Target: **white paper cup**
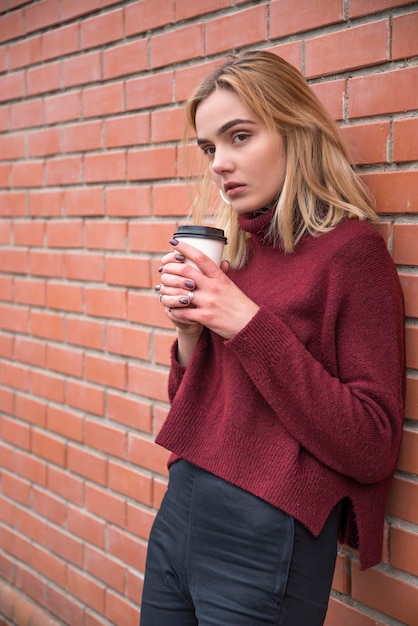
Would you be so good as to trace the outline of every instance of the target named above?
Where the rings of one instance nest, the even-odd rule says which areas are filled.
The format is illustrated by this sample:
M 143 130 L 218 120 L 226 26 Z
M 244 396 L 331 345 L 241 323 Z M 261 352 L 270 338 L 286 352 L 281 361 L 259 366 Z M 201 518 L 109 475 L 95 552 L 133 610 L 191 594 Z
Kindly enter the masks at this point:
M 219 267 L 222 260 L 223 250 L 227 240 L 222 229 L 204 226 L 192 225 L 184 225 L 178 227 L 177 232 L 172 236 L 176 239 L 180 239 L 186 243 L 198 249 L 213 260 Z M 185 262 L 198 269 L 195 263 L 186 258 Z

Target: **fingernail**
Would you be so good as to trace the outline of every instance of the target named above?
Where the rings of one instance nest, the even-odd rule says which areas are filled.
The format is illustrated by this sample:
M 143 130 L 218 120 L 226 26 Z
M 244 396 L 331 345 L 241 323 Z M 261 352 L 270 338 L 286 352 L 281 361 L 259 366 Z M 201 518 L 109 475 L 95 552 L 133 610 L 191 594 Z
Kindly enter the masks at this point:
M 185 260 L 185 256 L 181 254 L 176 254 L 175 257 L 176 260 L 179 261 L 183 261 Z
M 186 297 L 180 297 L 179 299 L 179 303 L 182 304 L 189 304 L 189 299 Z
M 165 266 L 161 266 L 158 268 L 158 272 L 161 273 L 163 271 L 163 267 Z
M 179 243 L 179 241 L 173 238 L 169 240 L 169 244 L 172 246 L 177 246 Z
M 189 279 L 186 279 L 184 282 L 185 287 L 189 289 L 194 289 L 195 285 L 194 281 Z
M 157 292 L 161 290 L 161 284 L 157 284 L 155 287 L 155 289 Z

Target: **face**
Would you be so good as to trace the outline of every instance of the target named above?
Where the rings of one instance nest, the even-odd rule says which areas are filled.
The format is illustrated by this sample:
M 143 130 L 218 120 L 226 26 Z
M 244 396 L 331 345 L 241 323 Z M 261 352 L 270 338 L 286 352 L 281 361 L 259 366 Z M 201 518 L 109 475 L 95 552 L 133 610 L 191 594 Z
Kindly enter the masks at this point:
M 198 144 L 208 159 L 212 178 L 225 195 L 235 211 L 242 213 L 253 211 L 267 206 L 280 192 L 283 185 L 285 170 L 285 161 L 283 141 L 279 133 L 270 130 L 254 114 L 235 93 L 224 89 L 217 89 L 198 105 L 195 118 Z

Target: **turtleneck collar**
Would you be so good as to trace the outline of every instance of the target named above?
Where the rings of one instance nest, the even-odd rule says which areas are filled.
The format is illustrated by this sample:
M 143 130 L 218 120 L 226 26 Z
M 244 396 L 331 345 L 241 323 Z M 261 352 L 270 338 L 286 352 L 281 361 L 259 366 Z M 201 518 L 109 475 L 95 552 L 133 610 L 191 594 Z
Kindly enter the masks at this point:
M 274 206 L 261 213 L 253 212 L 244 213 L 238 215 L 238 223 L 241 229 L 257 237 L 263 238 L 266 234 L 267 230 L 270 225 L 276 207 Z

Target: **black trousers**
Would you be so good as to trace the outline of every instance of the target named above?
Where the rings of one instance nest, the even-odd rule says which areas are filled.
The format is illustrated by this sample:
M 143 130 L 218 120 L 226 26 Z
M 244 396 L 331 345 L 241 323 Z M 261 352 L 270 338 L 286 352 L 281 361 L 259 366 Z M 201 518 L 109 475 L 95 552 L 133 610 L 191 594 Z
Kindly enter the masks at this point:
M 270 624 L 276 626 L 322 626 L 325 618 L 335 564 L 337 543 L 337 510 L 332 512 L 320 536 L 316 538 L 295 519 L 258 498 L 185 461 L 179 461 L 171 467 L 168 489 L 154 523 L 149 542 L 141 612 L 140 626 L 258 626 Z

